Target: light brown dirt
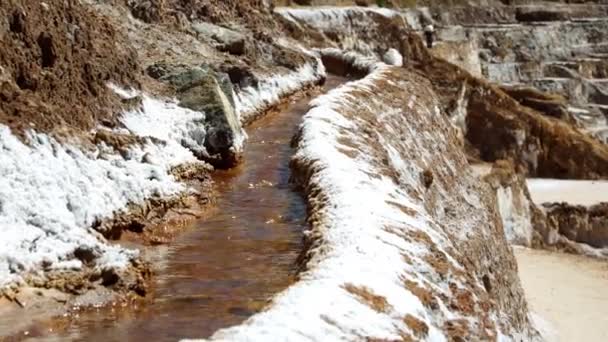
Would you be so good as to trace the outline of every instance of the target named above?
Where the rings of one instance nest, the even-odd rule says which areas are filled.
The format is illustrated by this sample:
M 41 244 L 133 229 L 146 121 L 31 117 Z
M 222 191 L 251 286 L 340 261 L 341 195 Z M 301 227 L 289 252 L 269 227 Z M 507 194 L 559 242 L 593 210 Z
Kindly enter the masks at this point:
M 515 253 L 518 263 L 519 273 L 526 296 L 532 311 L 539 315 L 550 323 L 549 332 L 546 337 L 548 341 L 578 341 L 601 342 L 608 340 L 608 296 L 605 290 L 608 286 L 608 267 L 605 262 L 585 257 L 544 251 L 516 248 Z

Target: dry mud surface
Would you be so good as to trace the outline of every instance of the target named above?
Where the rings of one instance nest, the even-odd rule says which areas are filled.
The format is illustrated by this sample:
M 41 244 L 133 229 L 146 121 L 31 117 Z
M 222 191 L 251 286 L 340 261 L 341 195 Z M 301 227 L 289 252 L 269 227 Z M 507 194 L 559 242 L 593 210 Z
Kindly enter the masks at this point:
M 540 204 L 550 202 L 566 202 L 573 205 L 591 205 L 608 201 L 608 181 L 563 180 L 547 179 L 531 179 L 527 181 L 532 199 L 536 204 Z
M 599 342 L 608 340 L 608 294 L 606 290 L 608 286 L 608 264 L 604 261 L 581 256 L 520 248 L 515 248 L 514 252 L 518 262 L 520 277 L 531 311 L 539 315 L 551 325 L 549 334 L 545 336 L 548 341 L 578 341 Z

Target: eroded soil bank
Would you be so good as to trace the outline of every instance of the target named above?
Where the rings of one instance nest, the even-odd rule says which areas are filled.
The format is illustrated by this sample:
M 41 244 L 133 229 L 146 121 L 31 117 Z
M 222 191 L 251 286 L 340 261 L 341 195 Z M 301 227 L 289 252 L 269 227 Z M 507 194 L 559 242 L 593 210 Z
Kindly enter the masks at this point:
M 306 205 L 300 194 L 291 189 L 289 161 L 293 152 L 290 142 L 304 113 L 308 108 L 309 97 L 302 95 L 251 125 L 248 130 L 249 139 L 241 166 L 228 171 L 219 171 L 213 176 L 218 194 L 217 207 L 209 217 L 195 223 L 194 229 L 180 237 L 170 246 L 167 264 L 158 274 L 154 298 L 148 303 L 142 303 L 138 307 L 107 308 L 82 313 L 76 316 L 34 326 L 26 333 L 34 340 L 58 339 L 63 340 L 113 341 L 136 340 L 172 341 L 189 336 L 208 336 L 218 329 L 239 323 L 264 307 L 269 298 L 292 283 L 296 272 L 296 259 L 302 248 L 302 233 L 305 227 Z M 323 89 L 328 91 L 347 80 L 337 77 L 329 77 Z

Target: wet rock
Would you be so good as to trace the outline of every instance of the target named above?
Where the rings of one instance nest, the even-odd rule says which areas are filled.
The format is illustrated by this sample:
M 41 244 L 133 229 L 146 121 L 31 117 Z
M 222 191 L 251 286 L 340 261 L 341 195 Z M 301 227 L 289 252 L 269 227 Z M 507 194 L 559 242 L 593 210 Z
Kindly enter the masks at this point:
M 244 34 L 216 25 L 204 22 L 192 23 L 192 28 L 197 34 L 209 37 L 216 41 L 219 45 L 216 47 L 221 51 L 228 52 L 235 55 L 242 55 L 245 51 L 246 39 Z
M 225 64 L 225 65 L 220 66 L 220 70 L 228 75 L 231 83 L 237 86 L 242 89 L 248 87 L 256 87 L 259 82 L 258 78 L 252 73 L 249 67 L 245 66 Z
M 234 107 L 232 85 L 227 75 L 218 73 L 208 69 L 200 68 L 194 68 L 183 73 L 170 77 L 171 83 L 178 87 L 178 96 L 181 106 L 205 113 L 205 131 L 192 137 L 198 143 L 203 142 L 207 155 L 202 157 L 215 167 L 225 168 L 234 166 L 239 161 L 244 135 L 240 122 Z

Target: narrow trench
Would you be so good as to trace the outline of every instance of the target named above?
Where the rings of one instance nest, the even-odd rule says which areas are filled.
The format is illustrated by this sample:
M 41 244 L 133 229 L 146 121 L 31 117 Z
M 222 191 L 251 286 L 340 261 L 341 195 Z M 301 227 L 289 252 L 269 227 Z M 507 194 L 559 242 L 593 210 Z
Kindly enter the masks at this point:
M 208 337 L 219 329 L 238 324 L 263 308 L 271 297 L 293 283 L 296 273 L 296 259 L 302 248 L 303 231 L 306 227 L 306 204 L 302 195 L 294 191 L 289 183 L 290 172 L 289 161 L 293 153 L 290 143 L 311 98 L 302 97 L 253 123 L 247 130 L 249 137 L 244 153 L 243 163 L 235 169 L 216 172 L 213 177 L 218 191 L 218 203 L 209 217 L 195 223 L 194 227 L 170 245 L 165 267 L 157 275 L 153 300 L 136 307 L 105 309 L 84 313 L 53 333 L 46 331 L 32 340 L 143 341 L 175 341 L 181 338 L 195 338 Z M 329 76 L 322 91 L 327 91 L 348 81 L 343 77 Z

